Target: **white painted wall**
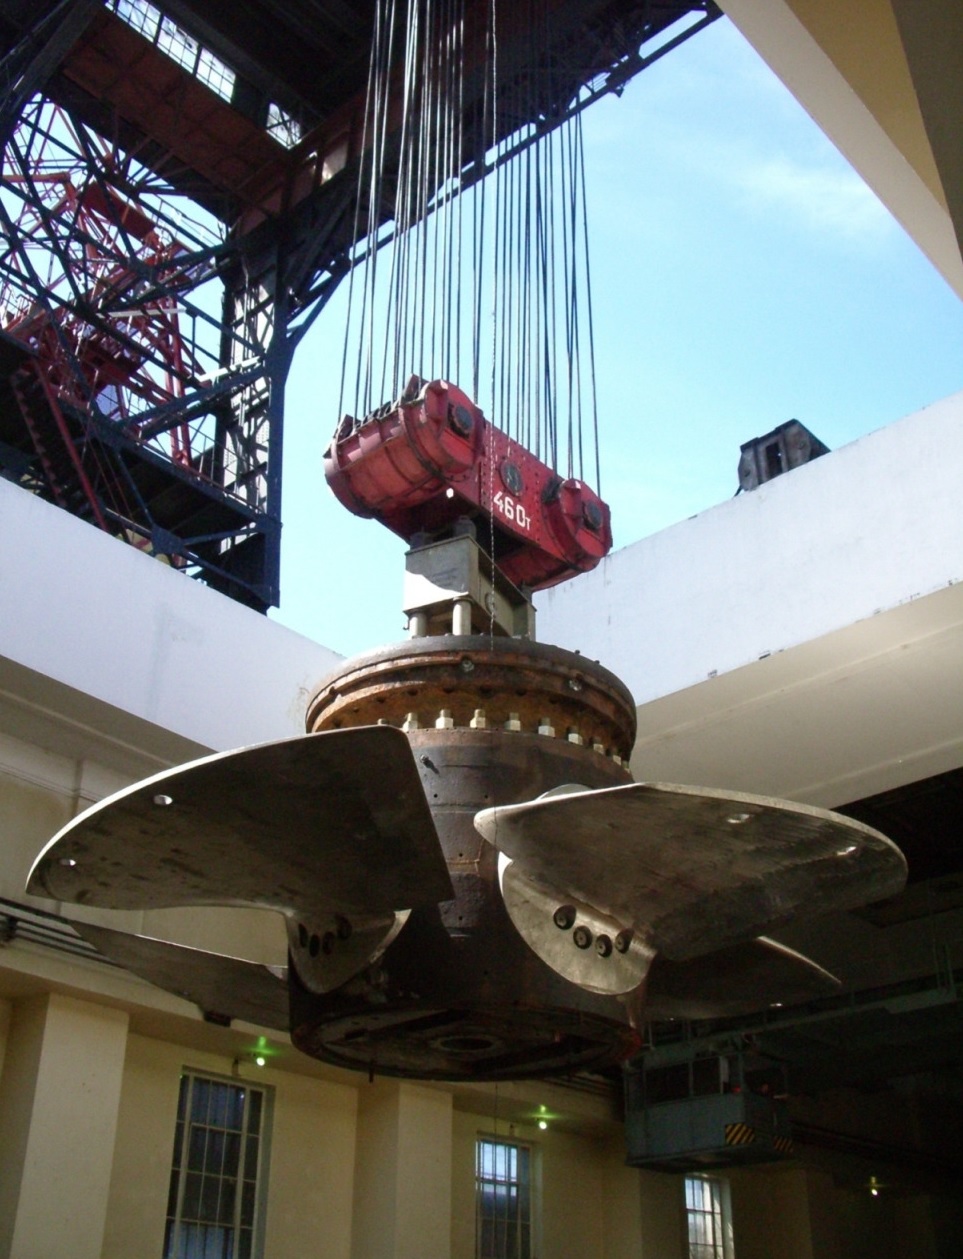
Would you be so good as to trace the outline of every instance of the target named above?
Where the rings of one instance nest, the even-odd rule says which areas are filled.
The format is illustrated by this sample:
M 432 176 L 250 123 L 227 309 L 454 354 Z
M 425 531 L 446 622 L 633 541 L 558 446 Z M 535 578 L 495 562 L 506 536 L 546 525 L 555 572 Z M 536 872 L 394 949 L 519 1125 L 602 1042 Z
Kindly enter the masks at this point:
M 953 396 L 817 460 L 611 555 L 593 572 L 539 596 L 539 638 L 596 658 L 621 676 L 640 705 L 827 635 L 945 589 L 963 577 L 963 393 Z
M 320 679 L 336 665 L 340 656 L 240 605 L 11 484 L 0 480 L 0 658 L 214 751 L 302 733 L 305 703 Z

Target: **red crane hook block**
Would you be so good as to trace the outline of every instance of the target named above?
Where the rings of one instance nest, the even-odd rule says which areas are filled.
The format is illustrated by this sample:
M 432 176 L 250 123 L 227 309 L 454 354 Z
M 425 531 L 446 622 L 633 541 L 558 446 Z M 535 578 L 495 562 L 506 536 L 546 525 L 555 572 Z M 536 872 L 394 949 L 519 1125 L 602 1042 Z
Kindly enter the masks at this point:
M 486 419 L 481 411 L 459 387 L 441 380 L 426 382 L 414 375 L 398 402 L 385 405 L 360 420 L 345 416 L 325 455 L 325 478 L 340 502 L 356 515 L 377 519 L 411 544 L 418 536 L 439 537 L 466 517 L 476 524 L 479 542 L 488 549 L 494 541 L 494 561 L 513 584 L 535 590 L 549 587 L 595 567 L 612 547 L 609 508 L 584 481 L 563 478 Z

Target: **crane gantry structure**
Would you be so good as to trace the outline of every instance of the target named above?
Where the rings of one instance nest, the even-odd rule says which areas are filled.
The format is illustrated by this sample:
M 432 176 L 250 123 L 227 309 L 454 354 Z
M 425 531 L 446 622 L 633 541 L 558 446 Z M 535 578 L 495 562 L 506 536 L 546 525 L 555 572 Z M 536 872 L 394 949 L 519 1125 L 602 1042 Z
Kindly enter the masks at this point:
M 369 0 L 255 0 L 240 6 L 221 0 L 0 0 L 0 131 L 3 143 L 0 275 L 0 474 L 261 611 L 278 603 L 284 386 L 296 346 L 375 232 L 390 232 L 395 212 L 391 173 L 393 138 L 389 128 L 377 205 L 359 204 L 367 195 L 356 174 L 368 141 L 364 121 L 374 6 Z M 606 93 L 618 92 L 633 75 L 721 14 L 713 0 L 539 0 L 540 37 L 531 39 L 533 6 L 467 2 L 495 14 L 500 83 L 527 85 L 524 93 L 506 92 L 493 107 L 485 94 L 485 46 L 468 49 L 460 96 L 461 185 L 477 183 L 491 167 L 493 143 L 503 159 Z

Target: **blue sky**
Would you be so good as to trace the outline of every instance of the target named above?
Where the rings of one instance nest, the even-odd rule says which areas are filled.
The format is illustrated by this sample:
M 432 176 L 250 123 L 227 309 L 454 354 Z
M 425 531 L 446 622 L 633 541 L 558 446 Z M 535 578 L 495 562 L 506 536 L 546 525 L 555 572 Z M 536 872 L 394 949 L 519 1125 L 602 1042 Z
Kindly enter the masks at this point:
M 642 73 L 622 95 L 591 106 L 584 121 L 591 240 L 603 496 L 611 504 L 616 547 L 625 546 L 733 495 L 740 444 L 795 417 L 834 449 L 963 387 L 963 304 L 741 36 L 724 18 Z M 404 637 L 401 597 L 404 545 L 380 525 L 350 516 L 323 483 L 322 454 L 336 422 L 346 289 L 343 285 L 297 352 L 286 403 L 281 606 L 273 618 L 348 655 Z

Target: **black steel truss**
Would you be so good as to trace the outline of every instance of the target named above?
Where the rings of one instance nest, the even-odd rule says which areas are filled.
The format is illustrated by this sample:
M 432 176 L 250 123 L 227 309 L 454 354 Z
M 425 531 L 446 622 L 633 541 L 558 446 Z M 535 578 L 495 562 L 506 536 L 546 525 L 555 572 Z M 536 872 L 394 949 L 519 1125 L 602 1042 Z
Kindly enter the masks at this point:
M 0 270 L 0 474 L 262 611 L 279 602 L 282 445 L 285 383 L 295 348 L 367 243 L 356 239 L 357 151 L 335 175 L 296 192 L 315 133 L 297 143 L 297 127 L 323 129 L 332 91 L 348 109 L 366 58 L 369 6 L 339 0 L 317 40 L 329 57 L 323 99 L 305 100 L 306 81 L 294 65 L 262 63 L 216 6 L 124 0 L 62 0 L 33 7 L 26 27 L 17 0 L 0 0 L 0 139 L 4 140 Z M 721 14 L 712 0 L 567 2 L 558 44 L 532 57 L 517 49 L 513 74 L 539 89 L 517 97 L 540 102 L 533 117 L 513 117 L 510 91 L 495 126 L 503 140 L 501 161 L 608 92 L 620 92 L 631 77 Z M 176 92 L 216 129 L 227 158 L 257 146 L 262 170 L 221 180 L 195 139 L 196 125 L 185 108 L 182 134 L 144 120 L 114 79 L 96 79 L 97 67 L 121 48 L 135 92 Z M 195 77 L 202 59 L 212 57 L 233 84 L 229 99 Z M 270 95 L 284 105 L 289 148 L 267 133 Z M 491 164 L 481 141 L 463 171 L 463 186 L 482 178 Z M 465 103 L 468 126 L 492 135 L 478 95 Z M 284 23 L 285 7 L 261 2 L 265 17 Z M 383 233 L 391 233 L 392 205 L 377 207 Z M 352 41 L 339 63 L 333 29 Z M 191 53 L 193 66 L 169 60 L 171 50 Z

